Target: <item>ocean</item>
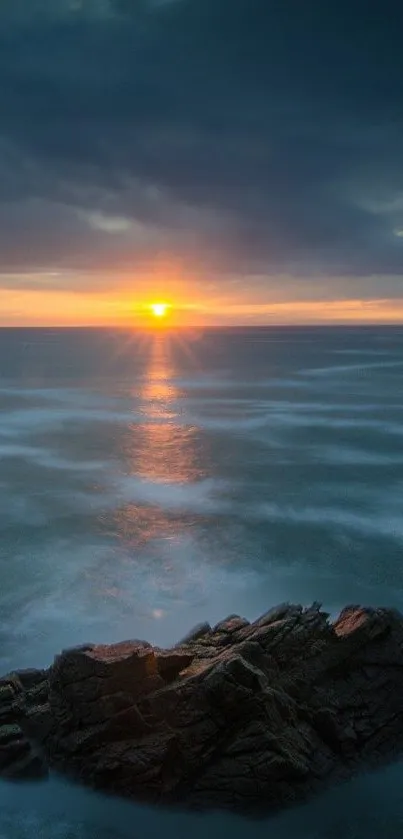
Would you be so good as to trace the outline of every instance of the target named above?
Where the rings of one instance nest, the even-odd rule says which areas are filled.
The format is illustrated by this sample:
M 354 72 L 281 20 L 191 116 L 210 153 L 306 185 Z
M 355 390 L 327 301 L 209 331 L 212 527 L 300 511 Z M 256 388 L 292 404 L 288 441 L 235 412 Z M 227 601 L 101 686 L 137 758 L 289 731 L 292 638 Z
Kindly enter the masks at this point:
M 321 603 L 333 616 L 347 603 L 403 607 L 403 327 L 271 327 L 143 333 L 108 329 L 2 329 L 0 338 L 0 673 L 19 667 L 48 665 L 60 649 L 82 643 L 141 638 L 163 646 L 177 642 L 192 626 L 205 619 L 213 623 L 233 612 L 252 619 L 278 602 Z M 164 812 L 98 796 L 55 777 L 46 785 L 0 785 L 0 839 L 155 839 L 192 831 L 193 837 L 262 839 L 270 832 L 279 839 L 369 839 L 380 835 L 403 836 L 402 764 L 381 771 L 362 776 L 270 821 L 253 822 L 223 814 L 194 815 Z

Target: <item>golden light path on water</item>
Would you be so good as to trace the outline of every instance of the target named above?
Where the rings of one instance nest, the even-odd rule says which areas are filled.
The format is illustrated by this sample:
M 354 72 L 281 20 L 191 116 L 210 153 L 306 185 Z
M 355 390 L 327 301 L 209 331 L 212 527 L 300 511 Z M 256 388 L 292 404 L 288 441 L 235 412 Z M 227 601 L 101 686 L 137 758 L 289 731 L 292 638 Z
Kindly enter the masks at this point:
M 127 499 L 113 514 L 113 527 L 122 549 L 119 562 L 124 564 L 123 576 L 147 578 L 147 589 L 151 594 L 152 617 L 159 619 L 164 616 L 167 605 L 187 598 L 190 592 L 203 591 L 206 585 L 204 560 L 190 561 L 193 550 L 194 528 L 200 526 L 202 515 L 188 503 L 194 493 L 203 492 L 203 481 L 210 477 L 208 447 L 197 426 L 184 423 L 181 406 L 182 389 L 176 382 L 180 373 L 175 361 L 178 351 L 190 352 L 190 344 L 178 345 L 184 339 L 173 332 L 156 329 L 142 338 L 142 356 L 144 368 L 132 388 L 131 396 L 136 407 L 136 421 L 122 430 L 121 449 L 127 483 L 133 487 L 133 497 Z M 126 598 L 119 584 L 120 595 Z
M 130 473 L 148 481 L 187 484 L 203 477 L 204 473 L 197 461 L 195 444 L 198 431 L 196 427 L 183 425 L 180 421 L 180 408 L 181 390 L 174 382 L 177 375 L 173 354 L 173 341 L 178 340 L 170 333 L 157 333 L 149 338 L 147 365 L 138 387 L 134 389 L 133 396 L 139 400 L 139 410 L 145 420 L 133 430 L 132 446 L 126 452 L 130 465 Z

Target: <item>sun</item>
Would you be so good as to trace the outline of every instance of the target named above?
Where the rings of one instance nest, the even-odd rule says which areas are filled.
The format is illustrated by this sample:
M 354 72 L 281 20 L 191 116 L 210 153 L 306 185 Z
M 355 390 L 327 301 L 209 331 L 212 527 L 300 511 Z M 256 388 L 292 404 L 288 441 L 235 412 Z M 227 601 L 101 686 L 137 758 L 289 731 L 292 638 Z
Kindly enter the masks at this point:
M 167 303 L 159 302 L 155 302 L 150 305 L 151 312 L 154 317 L 161 319 L 167 316 L 170 307 Z

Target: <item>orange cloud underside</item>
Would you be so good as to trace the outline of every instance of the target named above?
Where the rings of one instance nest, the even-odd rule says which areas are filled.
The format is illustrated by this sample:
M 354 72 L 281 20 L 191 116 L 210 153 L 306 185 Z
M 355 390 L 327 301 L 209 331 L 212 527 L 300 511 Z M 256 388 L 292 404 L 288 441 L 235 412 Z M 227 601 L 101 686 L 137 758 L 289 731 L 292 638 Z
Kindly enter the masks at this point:
M 204 297 L 200 293 L 187 299 L 183 291 L 180 299 L 173 300 L 169 319 L 172 326 L 223 324 L 329 323 L 348 322 L 370 323 L 374 322 L 403 323 L 403 298 L 395 299 L 350 300 L 342 299 L 327 301 L 301 301 L 295 300 L 280 302 L 254 304 Z M 144 325 L 144 312 L 148 312 L 155 295 L 150 295 L 151 301 L 145 299 L 137 300 L 132 293 L 86 293 L 46 290 L 27 290 L 15 291 L 0 288 L 0 326 L 36 325 L 47 325 L 73 326 L 96 325 Z

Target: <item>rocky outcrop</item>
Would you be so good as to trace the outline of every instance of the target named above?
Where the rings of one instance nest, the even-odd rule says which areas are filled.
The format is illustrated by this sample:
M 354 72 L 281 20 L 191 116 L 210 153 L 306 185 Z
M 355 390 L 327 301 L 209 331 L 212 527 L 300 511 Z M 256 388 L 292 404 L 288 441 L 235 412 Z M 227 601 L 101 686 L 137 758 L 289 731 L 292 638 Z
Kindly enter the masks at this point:
M 23 752 L 36 762 L 45 754 L 47 763 L 93 786 L 139 800 L 195 808 L 223 808 L 258 814 L 297 802 L 326 785 L 348 777 L 360 769 L 394 758 L 403 748 L 403 616 L 392 610 L 348 607 L 333 624 L 315 603 L 311 608 L 282 605 L 252 623 L 233 615 L 213 628 L 207 624 L 199 626 L 174 648 L 165 651 L 136 640 L 108 646 L 87 646 L 62 652 L 48 672 L 32 676 L 30 685 L 19 674 L 0 683 L 8 691 L 6 703 L 4 753 L 0 734 L 0 774 L 19 775 L 19 761 Z

